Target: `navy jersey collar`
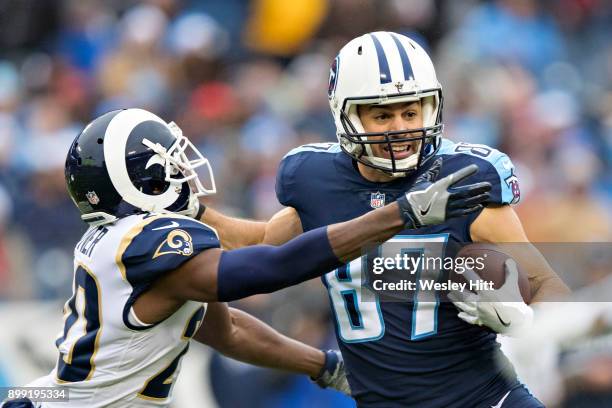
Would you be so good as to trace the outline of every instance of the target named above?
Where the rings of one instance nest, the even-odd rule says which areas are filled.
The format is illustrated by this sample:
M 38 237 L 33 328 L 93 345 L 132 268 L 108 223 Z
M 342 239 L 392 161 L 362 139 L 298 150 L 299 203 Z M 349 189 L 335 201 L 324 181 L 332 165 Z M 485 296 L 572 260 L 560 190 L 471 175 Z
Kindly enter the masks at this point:
M 366 187 L 374 189 L 397 190 L 403 190 L 407 189 L 407 186 L 411 186 L 414 181 L 425 169 L 420 169 L 414 173 L 406 177 L 400 177 L 387 182 L 376 182 L 370 181 L 363 177 L 359 171 L 356 161 L 352 159 L 349 155 L 343 152 L 338 152 L 334 161 L 338 174 L 344 175 L 350 182 L 358 185 L 361 187 Z

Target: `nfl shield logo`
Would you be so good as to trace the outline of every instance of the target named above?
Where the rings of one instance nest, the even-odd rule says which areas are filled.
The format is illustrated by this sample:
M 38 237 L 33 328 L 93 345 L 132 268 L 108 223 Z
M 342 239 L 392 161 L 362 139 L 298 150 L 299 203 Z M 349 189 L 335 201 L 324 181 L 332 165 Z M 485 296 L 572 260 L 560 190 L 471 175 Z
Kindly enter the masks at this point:
M 384 206 L 385 204 L 385 194 L 383 193 L 378 192 L 374 193 L 371 193 L 370 202 L 370 206 L 373 208 L 379 208 Z
M 91 191 L 86 193 L 86 197 L 90 204 L 95 205 L 99 203 L 100 202 L 99 198 L 95 192 L 96 191 Z

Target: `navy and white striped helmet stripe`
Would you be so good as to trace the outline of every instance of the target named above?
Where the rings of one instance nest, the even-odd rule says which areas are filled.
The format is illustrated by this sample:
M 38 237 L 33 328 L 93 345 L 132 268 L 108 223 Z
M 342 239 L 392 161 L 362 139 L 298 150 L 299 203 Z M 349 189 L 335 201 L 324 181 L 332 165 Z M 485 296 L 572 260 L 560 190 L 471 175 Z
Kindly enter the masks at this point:
M 394 41 L 397 47 L 400 57 L 402 64 L 404 75 L 404 80 L 407 81 L 414 78 L 414 74 L 412 68 L 408 55 L 405 48 L 402 44 L 397 36 L 393 34 L 390 34 Z
M 373 40 L 377 54 L 378 62 L 380 77 L 380 84 L 391 83 L 391 76 L 387 58 L 384 50 L 380 42 L 374 34 L 370 34 Z
M 377 55 L 380 77 L 380 83 L 384 84 L 392 82 L 391 72 L 387 55 L 386 54 L 385 49 L 376 34 L 370 34 L 374 44 Z M 392 39 L 397 49 L 402 66 L 403 74 L 403 80 L 406 81 L 414 79 L 414 73 L 406 48 L 397 35 L 390 33 L 388 33 Z M 385 41 L 387 47 L 392 47 L 389 42 Z M 396 76 L 400 72 L 395 72 Z M 400 78 L 395 79 L 400 81 Z M 392 52 L 389 48 L 388 51 Z

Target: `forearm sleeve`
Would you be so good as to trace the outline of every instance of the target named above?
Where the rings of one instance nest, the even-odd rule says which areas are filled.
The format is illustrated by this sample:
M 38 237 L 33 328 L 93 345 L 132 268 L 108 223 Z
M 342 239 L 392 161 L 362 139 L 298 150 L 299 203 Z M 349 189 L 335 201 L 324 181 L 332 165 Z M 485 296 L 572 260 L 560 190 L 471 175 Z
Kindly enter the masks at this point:
M 218 284 L 217 288 L 219 301 L 230 301 L 256 294 L 272 292 L 322 275 L 339 267 L 343 264 L 335 255 L 329 241 L 327 233 L 327 227 L 321 227 L 301 235 L 279 247 L 263 245 L 249 247 L 223 252 L 219 261 L 218 274 Z

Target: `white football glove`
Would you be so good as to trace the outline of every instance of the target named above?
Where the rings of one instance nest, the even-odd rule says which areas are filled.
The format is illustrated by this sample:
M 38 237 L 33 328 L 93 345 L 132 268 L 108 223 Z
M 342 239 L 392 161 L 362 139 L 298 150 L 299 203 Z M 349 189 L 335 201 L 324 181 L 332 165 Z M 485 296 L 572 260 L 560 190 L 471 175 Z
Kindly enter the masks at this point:
M 323 388 L 329 388 L 334 389 L 346 395 L 351 396 L 351 390 L 347 379 L 342 356 L 340 352 L 335 350 L 325 351 L 325 363 L 319 375 L 315 378 L 310 377 L 316 384 Z
M 470 324 L 486 326 L 498 333 L 518 336 L 531 326 L 533 319 L 533 309 L 523 301 L 518 284 L 518 269 L 514 260 L 508 259 L 504 264 L 506 275 L 505 282 L 499 289 L 482 291 L 476 294 L 468 291 L 463 292 L 457 291 L 449 292 L 448 297 L 460 311 L 458 317 Z M 469 280 L 480 279 L 472 270 L 466 272 L 466 276 Z

